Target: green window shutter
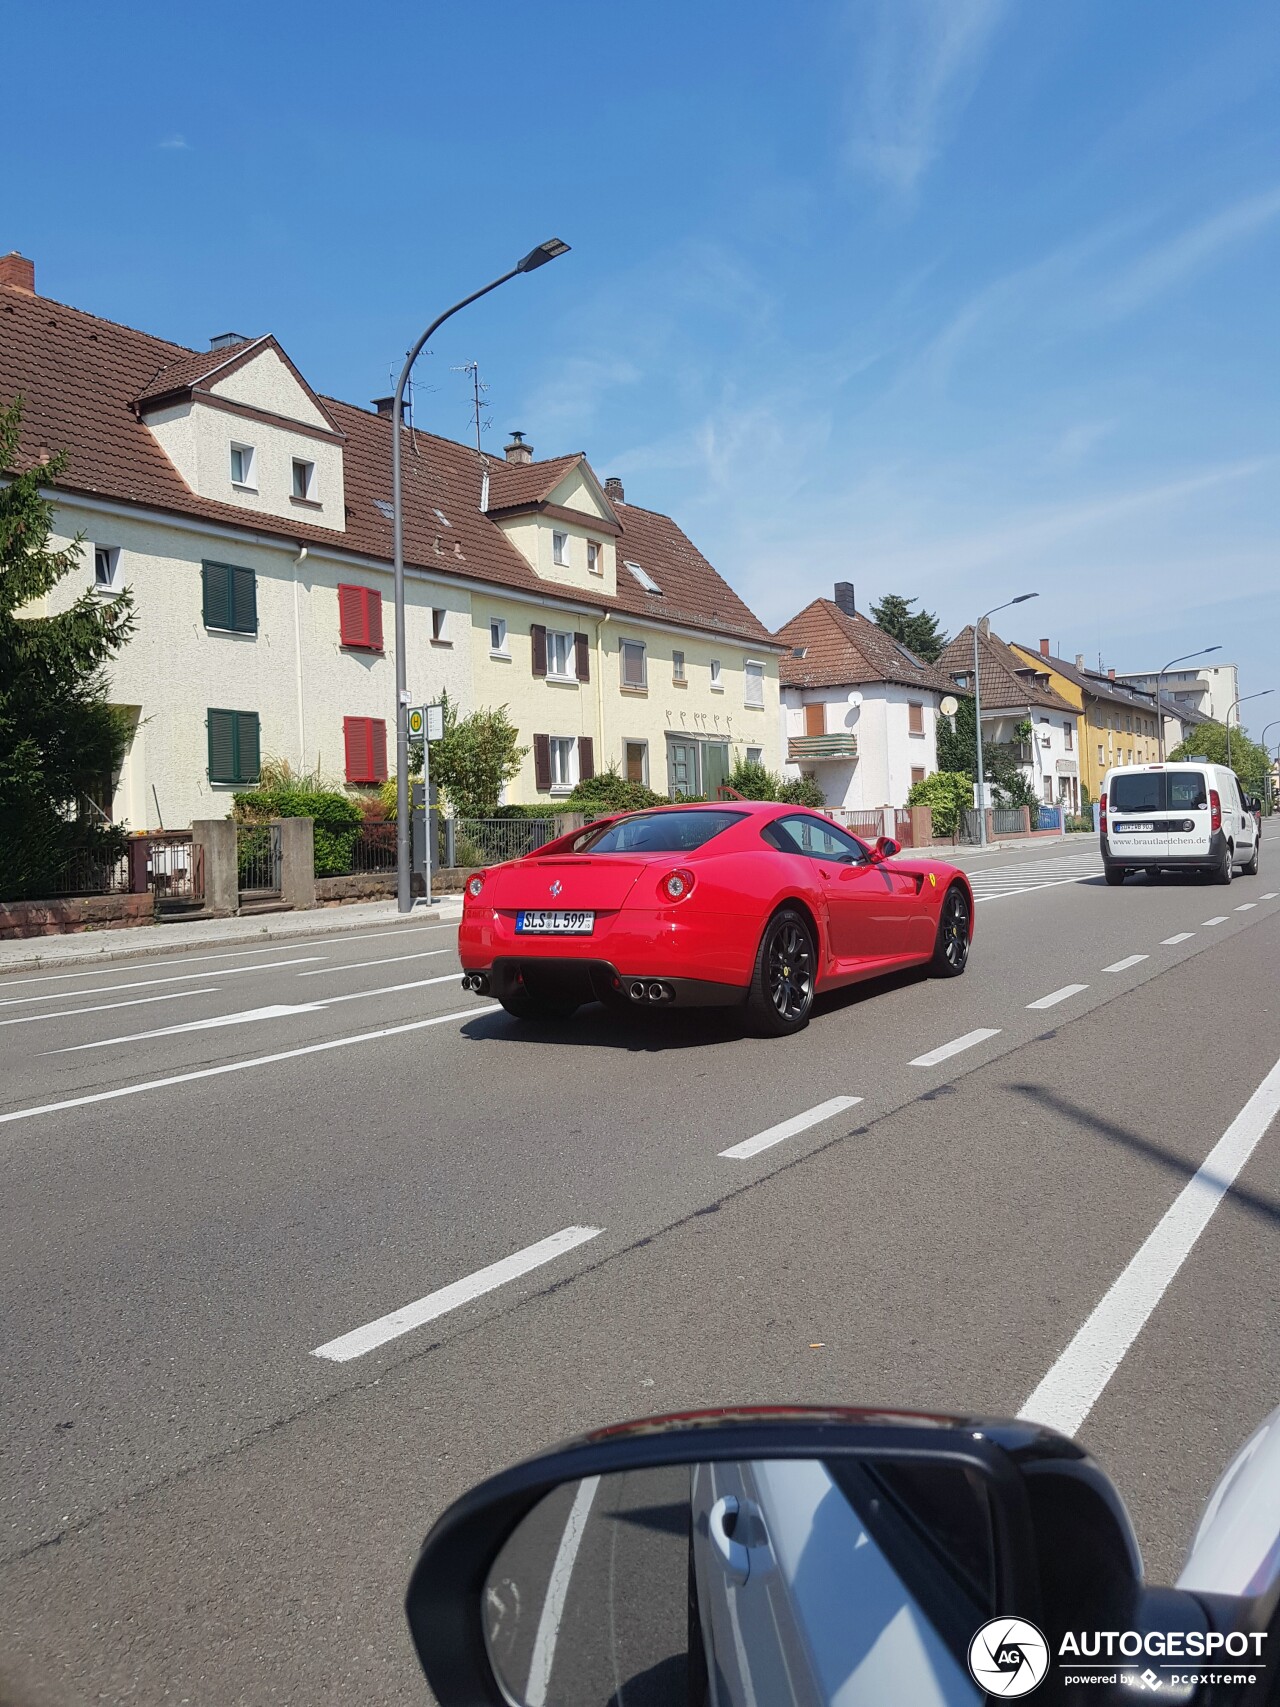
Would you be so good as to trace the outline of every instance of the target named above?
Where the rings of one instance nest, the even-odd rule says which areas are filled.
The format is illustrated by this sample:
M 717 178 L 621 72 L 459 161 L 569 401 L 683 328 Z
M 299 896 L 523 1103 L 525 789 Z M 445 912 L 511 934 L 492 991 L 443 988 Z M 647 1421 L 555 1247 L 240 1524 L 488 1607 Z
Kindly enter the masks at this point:
M 237 780 L 243 783 L 254 783 L 258 781 L 260 770 L 260 728 L 258 714 L 250 712 L 236 713 L 237 731 Z
M 206 628 L 228 629 L 232 627 L 232 605 L 231 572 L 227 565 L 207 561 L 202 564 L 203 582 L 203 618 Z
M 256 603 L 256 575 L 252 569 L 237 566 L 230 570 L 232 581 L 232 626 L 237 632 L 256 633 L 258 626 Z
M 210 709 L 207 714 L 208 748 L 208 765 L 210 782 L 218 783 L 233 783 L 239 780 L 236 773 L 236 713 L 224 710 Z

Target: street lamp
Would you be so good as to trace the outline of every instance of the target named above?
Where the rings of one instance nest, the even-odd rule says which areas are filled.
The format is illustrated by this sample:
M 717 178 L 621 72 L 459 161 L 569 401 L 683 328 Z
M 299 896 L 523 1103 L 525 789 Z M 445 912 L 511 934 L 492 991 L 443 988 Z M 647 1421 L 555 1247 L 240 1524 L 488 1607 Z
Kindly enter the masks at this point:
M 1280 727 L 1280 720 L 1274 720 L 1264 727 L 1259 743 L 1269 761 L 1270 753 L 1267 747 L 1266 737 L 1269 731 L 1274 728 Z M 1268 807 L 1272 804 L 1272 790 L 1271 767 L 1268 763 L 1266 778 L 1266 794 Z M 1276 755 L 1280 757 L 1280 747 Z
M 1230 720 L 1231 714 L 1240 704 L 1259 697 L 1265 697 L 1275 691 L 1269 688 L 1247 696 L 1243 696 L 1232 702 L 1228 709 L 1226 717 L 1226 757 L 1227 767 L 1231 769 L 1231 727 Z
M 1026 593 L 988 611 L 974 625 L 974 682 L 977 777 L 977 799 L 981 847 L 987 845 L 986 823 L 984 761 L 981 725 L 979 635 L 981 622 L 1005 608 L 1020 604 L 1036 597 L 1039 593 Z
M 408 763 L 408 711 L 401 457 L 401 435 L 404 391 L 417 356 L 442 324 L 457 312 L 517 276 L 528 273 L 569 251 L 569 245 L 554 237 L 528 253 L 511 270 L 459 301 L 433 321 L 408 353 L 394 392 L 392 419 L 392 486 L 396 671 L 397 860 L 397 903 L 400 914 L 412 910 L 410 870 L 410 825 Z
M 1162 765 L 1165 760 L 1164 716 L 1161 699 L 1161 685 L 1164 674 L 1176 664 L 1207 655 L 1222 649 L 1219 644 L 1172 659 L 1162 667 L 1157 676 L 1156 705 L 1159 736 L 1159 758 Z

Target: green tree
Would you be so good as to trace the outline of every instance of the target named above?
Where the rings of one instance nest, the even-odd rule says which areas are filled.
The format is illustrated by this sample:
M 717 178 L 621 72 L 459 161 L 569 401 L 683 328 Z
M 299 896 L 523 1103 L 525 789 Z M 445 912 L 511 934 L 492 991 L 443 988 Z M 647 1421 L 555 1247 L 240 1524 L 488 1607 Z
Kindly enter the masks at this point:
M 1231 731 L 1231 765 L 1245 792 L 1266 800 L 1269 796 L 1270 759 L 1265 748 L 1253 741 L 1240 729 L 1233 727 Z M 1194 727 L 1183 741 L 1167 755 L 1170 761 L 1189 760 L 1201 757 L 1211 763 L 1227 765 L 1227 727 L 1219 722 L 1211 721 Z
M 924 610 L 915 611 L 911 608 L 919 602 L 915 599 L 907 599 L 895 594 L 889 594 L 871 608 L 872 617 L 878 625 L 917 656 L 930 663 L 935 662 L 949 643 L 949 637 L 940 628 L 937 616 Z
M 936 746 L 939 771 L 965 774 L 972 779 L 976 773 L 976 733 L 974 699 L 968 695 L 960 696 L 956 713 L 950 718 L 938 716 Z
M 782 780 L 778 788 L 776 798 L 779 803 L 783 803 L 824 810 L 827 804 L 824 791 L 812 775 L 803 774 L 797 778 Z
M 430 746 L 430 775 L 459 818 L 487 817 L 496 806 L 503 785 L 519 773 L 521 762 L 530 749 L 519 745 L 519 732 L 510 719 L 506 705 L 496 708 L 480 708 L 461 718 L 446 694 L 442 695 L 444 729 L 442 737 Z
M 106 826 L 86 805 L 118 768 L 126 743 L 122 714 L 107 702 L 105 667 L 124 645 L 133 629 L 132 600 L 128 591 L 110 600 L 98 599 L 88 587 L 67 609 L 52 615 L 32 611 L 68 574 L 81 567 L 83 535 L 61 550 L 50 549 L 54 505 L 42 495 L 67 465 L 64 452 L 22 470 L 19 465 L 21 398 L 0 412 L 0 469 L 12 471 L 7 485 L 0 487 L 0 900 L 41 894 L 77 851 L 117 853 L 123 848 L 123 828 Z

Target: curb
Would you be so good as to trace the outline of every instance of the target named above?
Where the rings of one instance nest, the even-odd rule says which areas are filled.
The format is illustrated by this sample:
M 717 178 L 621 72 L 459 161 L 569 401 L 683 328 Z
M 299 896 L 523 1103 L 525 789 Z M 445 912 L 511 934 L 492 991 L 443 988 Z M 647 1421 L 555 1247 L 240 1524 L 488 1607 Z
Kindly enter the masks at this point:
M 411 913 L 359 919 L 334 919 L 329 916 L 335 909 L 322 908 L 294 914 L 266 915 L 259 929 L 232 932 L 211 930 L 175 942 L 170 934 L 180 927 L 160 925 L 141 927 L 116 934 L 143 939 L 129 944 L 104 942 L 102 947 L 71 953 L 30 952 L 10 959 L 0 952 L 0 978 L 13 973 L 96 967 L 121 961 L 162 956 L 195 948 L 252 945 L 280 941 L 306 941 L 309 937 L 338 935 L 368 928 L 394 928 L 401 923 L 451 923 L 435 908 L 414 909 Z M 282 928 L 283 919 L 297 919 L 292 928 Z M 97 933 L 75 933 L 82 940 Z M 36 941 L 66 941 L 62 939 L 32 939 Z M 210 921 L 211 925 L 238 921 Z

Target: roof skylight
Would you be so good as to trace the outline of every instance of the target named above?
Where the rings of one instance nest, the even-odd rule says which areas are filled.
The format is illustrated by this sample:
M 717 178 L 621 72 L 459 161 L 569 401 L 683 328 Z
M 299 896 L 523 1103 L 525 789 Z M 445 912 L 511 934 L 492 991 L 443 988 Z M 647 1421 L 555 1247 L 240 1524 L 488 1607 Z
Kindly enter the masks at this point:
M 624 565 L 646 593 L 662 597 L 662 590 L 649 574 L 638 564 L 632 561 L 624 560 Z
M 384 517 L 389 521 L 394 519 L 394 512 L 393 505 L 389 501 L 376 498 L 373 501 L 374 505 Z

